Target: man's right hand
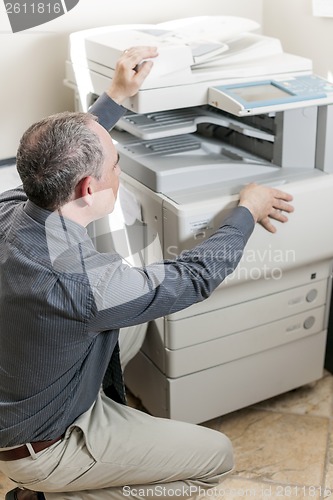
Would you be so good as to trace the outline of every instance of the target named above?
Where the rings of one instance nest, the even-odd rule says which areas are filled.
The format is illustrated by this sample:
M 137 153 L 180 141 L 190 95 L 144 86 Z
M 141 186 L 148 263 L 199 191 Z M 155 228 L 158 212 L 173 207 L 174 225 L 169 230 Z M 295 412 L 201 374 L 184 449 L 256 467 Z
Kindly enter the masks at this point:
M 255 222 L 259 223 L 268 231 L 274 233 L 276 232 L 276 227 L 272 224 L 270 219 L 274 219 L 280 222 L 287 222 L 288 219 L 284 212 L 289 213 L 293 212 L 294 208 L 290 203 L 292 201 L 293 197 L 289 194 L 274 188 L 264 186 L 251 183 L 241 190 L 240 197 L 239 206 L 243 206 L 249 209 L 254 218 Z
M 127 97 L 131 97 L 137 93 L 143 82 L 150 72 L 153 65 L 153 61 L 149 59 L 156 57 L 158 54 L 156 47 L 148 46 L 137 46 L 125 50 L 122 55 L 117 61 L 114 75 L 109 88 L 106 92 L 117 104 L 121 104 Z

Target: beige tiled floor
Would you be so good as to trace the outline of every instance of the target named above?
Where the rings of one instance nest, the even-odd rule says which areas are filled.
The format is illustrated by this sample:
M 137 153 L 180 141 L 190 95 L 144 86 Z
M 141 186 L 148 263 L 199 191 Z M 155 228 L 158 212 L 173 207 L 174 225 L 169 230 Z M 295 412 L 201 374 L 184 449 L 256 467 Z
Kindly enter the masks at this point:
M 222 431 L 230 437 L 234 446 L 236 466 L 234 471 L 221 485 L 220 494 L 214 498 L 236 499 L 252 497 L 258 499 L 300 498 L 316 499 L 333 497 L 333 463 L 333 437 L 332 426 L 333 404 L 333 376 L 328 372 L 322 379 L 314 383 L 250 407 L 219 418 L 205 424 Z
M 236 465 L 234 472 L 222 483 L 216 493 L 204 498 L 218 500 L 259 499 L 308 499 L 333 498 L 329 490 L 333 489 L 333 431 L 332 427 L 333 409 L 333 375 L 327 372 L 324 377 L 319 381 L 245 409 L 218 418 L 202 424 L 226 433 L 233 441 Z M 12 487 L 12 483 L 0 475 L 0 500 L 4 500 L 5 492 Z M 130 397 L 130 402 L 134 407 L 139 404 L 135 398 Z

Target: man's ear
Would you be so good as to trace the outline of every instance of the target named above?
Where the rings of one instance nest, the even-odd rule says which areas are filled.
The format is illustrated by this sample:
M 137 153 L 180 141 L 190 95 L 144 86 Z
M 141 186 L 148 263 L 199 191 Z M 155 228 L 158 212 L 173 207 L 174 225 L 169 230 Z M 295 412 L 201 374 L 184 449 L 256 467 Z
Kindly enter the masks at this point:
M 76 188 L 76 200 L 81 202 L 82 204 L 83 205 L 92 206 L 93 200 L 93 178 L 90 176 L 86 176 L 88 177 L 83 178 L 78 184 Z

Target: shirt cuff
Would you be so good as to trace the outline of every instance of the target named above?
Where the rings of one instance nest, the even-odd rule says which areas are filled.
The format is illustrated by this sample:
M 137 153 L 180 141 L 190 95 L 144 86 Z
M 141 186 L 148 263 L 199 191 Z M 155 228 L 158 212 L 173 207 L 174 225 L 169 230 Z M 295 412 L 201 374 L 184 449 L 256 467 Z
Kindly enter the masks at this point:
M 238 229 L 244 236 L 246 243 L 253 232 L 255 226 L 255 222 L 253 217 L 251 213 L 247 208 L 242 206 L 237 206 L 232 212 L 223 222 L 223 226 L 228 225 Z
M 98 117 L 98 122 L 107 130 L 113 128 L 118 121 L 126 112 L 126 108 L 116 103 L 104 92 L 94 103 L 89 110 L 89 114 L 90 113 Z

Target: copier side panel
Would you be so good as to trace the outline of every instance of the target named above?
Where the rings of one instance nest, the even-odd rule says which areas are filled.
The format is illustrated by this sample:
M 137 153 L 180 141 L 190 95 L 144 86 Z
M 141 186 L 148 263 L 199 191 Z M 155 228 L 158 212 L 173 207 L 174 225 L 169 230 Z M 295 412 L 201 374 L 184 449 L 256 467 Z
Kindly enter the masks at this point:
M 162 207 L 163 201 L 158 195 L 139 183 L 122 173 L 121 178 L 121 185 L 135 196 L 137 201 L 140 206 L 142 222 L 145 228 L 145 237 L 143 253 L 144 257 L 143 262 L 146 264 L 160 260 L 163 256 L 163 250 L 162 252 L 164 235 L 163 230 L 163 211 Z

